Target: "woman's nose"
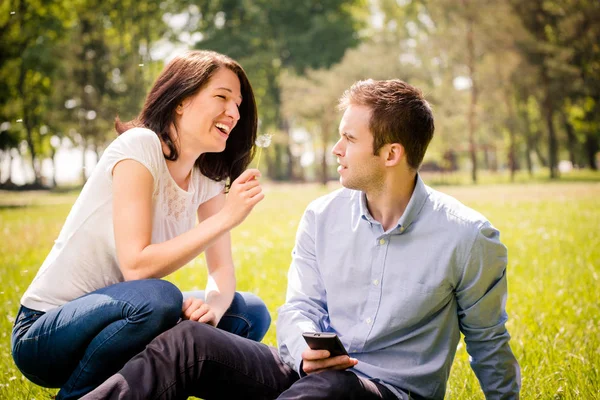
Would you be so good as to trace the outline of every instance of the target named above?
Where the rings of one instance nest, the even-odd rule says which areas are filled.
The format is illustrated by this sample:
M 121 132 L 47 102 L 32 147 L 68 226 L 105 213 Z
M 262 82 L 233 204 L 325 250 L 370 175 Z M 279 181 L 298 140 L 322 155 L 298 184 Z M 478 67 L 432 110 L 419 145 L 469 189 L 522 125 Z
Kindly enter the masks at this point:
M 240 115 L 239 110 L 237 106 L 234 102 L 230 102 L 227 107 L 226 111 L 226 115 L 231 117 L 232 118 L 236 121 L 240 120 Z

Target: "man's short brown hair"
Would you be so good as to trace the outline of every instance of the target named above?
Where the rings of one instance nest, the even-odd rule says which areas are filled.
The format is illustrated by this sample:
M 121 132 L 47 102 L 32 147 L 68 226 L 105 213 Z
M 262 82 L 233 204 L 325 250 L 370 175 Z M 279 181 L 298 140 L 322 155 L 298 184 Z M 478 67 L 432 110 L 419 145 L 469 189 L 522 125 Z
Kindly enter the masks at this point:
M 406 153 L 408 165 L 415 170 L 419 168 L 434 132 L 434 120 L 431 108 L 420 90 L 398 79 L 380 81 L 368 79 L 356 82 L 342 96 L 339 101 L 339 110 L 344 110 L 350 105 L 368 106 L 372 110 L 369 126 L 374 138 L 373 143 L 373 153 L 377 155 L 382 146 L 389 143 L 400 143 L 404 148 Z

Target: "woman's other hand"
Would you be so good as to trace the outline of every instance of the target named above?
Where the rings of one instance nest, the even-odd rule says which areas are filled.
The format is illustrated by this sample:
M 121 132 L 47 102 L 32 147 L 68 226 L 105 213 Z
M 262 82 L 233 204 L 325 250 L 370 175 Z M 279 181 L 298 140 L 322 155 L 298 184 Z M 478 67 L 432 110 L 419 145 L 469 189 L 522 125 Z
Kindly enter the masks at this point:
M 214 326 L 218 324 L 217 317 L 214 312 L 209 305 L 202 300 L 194 297 L 191 297 L 186 299 L 183 303 L 182 310 L 182 315 L 183 319 L 205 323 Z

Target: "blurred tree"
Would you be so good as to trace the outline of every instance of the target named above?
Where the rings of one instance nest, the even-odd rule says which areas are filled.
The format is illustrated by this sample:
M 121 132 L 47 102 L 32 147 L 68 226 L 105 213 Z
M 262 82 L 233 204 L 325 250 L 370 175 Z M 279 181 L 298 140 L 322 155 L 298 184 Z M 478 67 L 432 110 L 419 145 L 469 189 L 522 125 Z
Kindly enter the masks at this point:
M 77 10 L 77 25 L 71 32 L 70 46 L 64 65 L 71 79 L 66 85 L 64 102 L 70 110 L 66 117 L 74 133 L 71 138 L 82 148 L 82 179 L 84 183 L 87 178 L 85 164 L 87 150 L 93 150 L 98 158 L 105 143 L 115 136 L 113 121 L 118 112 L 126 120 L 132 118 L 139 112 L 156 66 L 152 59 L 150 51 L 152 44 L 163 36 L 168 29 L 162 18 L 163 11 L 158 3 L 140 3 L 129 0 L 118 1 L 85 0 Z
M 493 159 L 497 159 L 494 142 L 501 136 L 501 131 L 481 123 L 482 113 L 486 106 L 485 101 L 489 94 L 500 90 L 484 78 L 489 72 L 480 70 L 487 63 L 486 58 L 496 54 L 509 52 L 512 45 L 510 31 L 515 22 L 510 19 L 510 11 L 503 2 L 463 0 L 442 0 L 433 2 L 425 0 L 404 1 L 401 7 L 395 0 L 378 0 L 384 16 L 384 28 L 412 43 L 415 58 L 427 69 L 431 77 L 429 84 L 423 89 L 433 92 L 432 103 L 436 105 L 437 113 L 436 129 L 439 135 L 432 147 L 451 146 L 460 153 L 468 153 L 472 181 L 477 182 L 478 153 L 483 153 L 485 165 L 490 168 L 490 151 Z M 450 150 L 446 147 L 437 151 L 439 159 Z
M 333 158 L 330 153 L 332 144 L 336 142 L 338 137 L 337 126 L 340 114 L 336 109 L 339 97 L 355 82 L 362 79 L 387 79 L 393 76 L 401 76 L 406 80 L 414 82 L 418 80 L 420 75 L 415 66 L 403 65 L 398 61 L 403 47 L 396 42 L 382 40 L 378 42 L 366 41 L 354 49 L 349 49 L 341 61 L 328 69 L 322 68 L 317 70 L 309 69 L 301 76 L 290 72 L 282 76 L 282 112 L 284 117 L 292 121 L 295 126 L 301 125 L 313 133 L 311 138 L 316 147 L 315 151 L 320 157 L 320 171 L 319 176 L 321 183 L 326 184 L 332 175 L 328 160 Z M 369 60 L 368 64 L 363 60 Z
M 564 104 L 561 118 L 567 132 L 570 156 L 574 164 L 587 165 L 590 169 L 597 170 L 596 155 L 600 149 L 600 23 L 600 2 L 591 0 L 565 2 L 567 12 L 562 11 L 559 25 L 561 46 L 572 51 L 572 55 L 568 62 L 576 69 L 576 79 L 570 82 L 566 87 L 569 98 Z M 579 160 L 579 144 L 583 144 L 583 151 Z
M 551 178 L 558 178 L 558 142 L 555 124 L 555 116 L 569 96 L 570 89 L 579 77 L 587 75 L 576 64 L 572 47 L 587 30 L 594 20 L 587 17 L 598 17 L 598 2 L 592 1 L 579 1 L 563 0 L 559 1 L 533 0 L 526 2 L 510 0 L 512 6 L 529 35 L 519 42 L 521 52 L 531 65 L 537 69 L 537 83 L 541 89 L 538 97 L 542 110 L 548 138 L 548 163 Z M 574 19 L 586 21 L 582 25 L 572 23 Z M 584 46 L 587 54 L 587 45 L 592 43 L 587 42 Z M 587 58 L 579 57 L 582 63 Z
M 0 22 L 3 41 L 0 62 L 0 73 L 2 77 L 2 96 L 0 100 L 1 115 L 5 120 L 21 122 L 34 173 L 34 184 L 41 185 L 41 159 L 44 155 L 42 147 L 42 133 L 39 129 L 44 126 L 48 108 L 48 100 L 53 90 L 53 83 L 61 62 L 61 54 L 57 52 L 57 46 L 64 41 L 66 32 L 75 14 L 65 1 L 45 2 L 40 0 L 15 0 L 9 12 L 1 14 L 9 15 L 8 19 Z M 14 135 L 18 135 L 17 130 L 11 130 Z M 3 5 L 3 9 L 9 8 Z

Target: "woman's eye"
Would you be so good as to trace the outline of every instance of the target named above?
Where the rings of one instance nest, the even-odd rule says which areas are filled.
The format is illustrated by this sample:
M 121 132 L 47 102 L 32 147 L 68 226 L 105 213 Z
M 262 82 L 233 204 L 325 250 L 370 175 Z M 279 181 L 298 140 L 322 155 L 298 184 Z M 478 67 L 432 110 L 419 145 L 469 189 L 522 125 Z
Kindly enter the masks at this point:
M 218 95 L 215 97 L 218 97 L 222 99 L 226 99 L 226 97 L 222 95 Z

